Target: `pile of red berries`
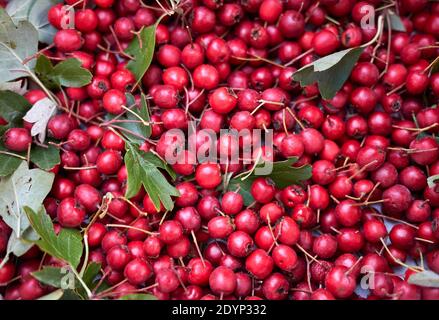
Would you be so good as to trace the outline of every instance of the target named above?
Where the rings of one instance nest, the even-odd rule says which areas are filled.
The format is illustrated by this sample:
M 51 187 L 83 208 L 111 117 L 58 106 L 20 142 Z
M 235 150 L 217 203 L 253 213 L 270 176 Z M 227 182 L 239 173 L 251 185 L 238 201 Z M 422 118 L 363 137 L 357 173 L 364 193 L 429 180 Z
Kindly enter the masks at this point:
M 70 57 L 78 58 L 93 74 L 91 84 L 80 88 L 68 88 L 56 94 L 65 105 L 48 123 L 48 136 L 60 141 L 61 163 L 52 170 L 56 175 L 53 189 L 43 204 L 57 227 L 86 229 L 90 260 L 102 264 L 101 281 L 111 287 L 94 298 L 117 298 L 130 293 L 150 293 L 161 299 L 286 299 L 301 300 L 362 299 L 357 289 L 363 277 L 369 276 L 368 299 L 439 299 L 439 289 L 413 285 L 408 282 L 410 275 L 428 269 L 439 274 L 439 183 L 427 184 L 427 178 L 439 174 L 439 74 L 436 61 L 439 54 L 439 3 L 425 0 L 400 0 L 391 2 L 375 0 L 249 0 L 245 1 L 183 0 L 179 2 L 127 0 L 66 0 L 64 4 L 54 5 L 48 13 L 50 23 L 58 29 L 53 46 L 43 53 L 55 62 Z M 126 143 L 117 131 L 102 125 L 107 114 L 116 115 L 126 112 L 127 99 L 125 93 L 132 91 L 139 102 L 141 92 L 147 94 L 151 115 L 151 135 L 140 148 L 165 158 L 166 150 L 176 144 L 186 148 L 176 135 L 166 134 L 172 128 L 187 131 L 190 120 L 200 129 L 211 129 L 217 136 L 220 155 L 230 156 L 238 146 L 229 145 L 229 136 L 220 135 L 221 129 L 274 131 L 273 145 L 263 145 L 258 151 L 266 161 L 280 161 L 292 157 L 299 158 L 294 166 L 312 165 L 312 177 L 306 181 L 280 189 L 268 175 L 253 180 L 250 191 L 255 201 L 247 206 L 240 191 L 221 188 L 225 175 L 246 172 L 251 166 L 241 164 L 191 163 L 195 156 L 188 148 L 172 168 L 177 174 L 175 185 L 181 196 L 174 198 L 175 210 L 157 209 L 143 187 L 134 198 L 126 199 L 127 171 L 124 161 Z M 293 79 L 296 71 L 324 56 L 370 42 L 375 36 L 376 40 L 365 48 L 344 85 L 330 101 L 322 99 L 316 83 L 302 87 Z M 0 269 L 0 291 L 6 299 L 35 299 L 53 290 L 30 275 L 44 265 L 58 266 L 63 263 L 34 247 L 16 261 L 11 260 Z M 161 18 L 155 32 L 156 46 L 152 63 L 138 87 L 134 75 L 125 67 L 130 58 L 124 51 L 142 28 L 153 25 Z M 3 136 L 4 146 L 12 152 L 25 152 L 32 141 L 28 124 L 22 128 L 11 128 Z M 377 36 L 378 26 L 362 25 L 367 12 L 379 15 L 399 14 L 404 32 L 385 27 Z M 64 5 L 74 6 L 75 28 L 62 29 Z M 0 220 L 0 253 L 4 253 L 11 230 Z M 47 95 L 37 88 L 26 93 L 25 97 L 32 105 Z M 187 138 L 201 147 L 204 138 L 195 134 Z M 102 218 L 90 219 L 103 212 Z

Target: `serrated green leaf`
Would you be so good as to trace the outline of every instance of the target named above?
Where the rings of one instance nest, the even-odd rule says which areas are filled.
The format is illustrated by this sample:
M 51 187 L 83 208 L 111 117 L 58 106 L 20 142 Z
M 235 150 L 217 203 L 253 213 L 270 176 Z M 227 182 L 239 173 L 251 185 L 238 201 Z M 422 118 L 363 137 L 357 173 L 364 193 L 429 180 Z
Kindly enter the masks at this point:
M 38 33 L 34 26 L 29 21 L 21 21 L 15 24 L 3 8 L 0 8 L 0 82 L 6 82 L 24 77 L 28 77 L 34 67 L 36 62 L 35 59 L 25 62 L 26 59 L 33 56 L 38 50 Z
M 38 169 L 29 170 L 26 161 L 21 161 L 19 167 L 9 176 L 0 180 L 0 215 L 4 221 L 13 231 L 10 237 L 8 245 L 8 252 L 11 252 L 18 256 L 26 252 L 31 246 L 27 239 L 36 240 L 37 236 L 33 230 L 27 217 L 23 210 L 24 206 L 37 210 L 42 206 L 43 201 L 51 189 L 54 178 L 54 174 Z
M 81 63 L 78 59 L 74 58 L 69 58 L 59 63 L 54 67 L 52 72 L 51 77 L 54 81 L 65 87 L 70 87 L 77 88 L 82 87 L 90 83 L 92 79 L 92 75 L 90 71 L 82 67 Z
M 312 176 L 312 168 L 309 164 L 298 168 L 292 166 L 298 159 L 294 157 L 284 161 L 274 162 L 271 174 L 261 176 L 253 173 L 249 176 L 243 173 L 231 179 L 228 185 L 228 190 L 237 190 L 239 187 L 239 193 L 243 196 L 245 205 L 250 205 L 254 200 L 254 199 L 250 192 L 253 181 L 260 177 L 265 177 L 271 179 L 278 188 L 284 188 L 290 185 L 299 183 L 308 179 Z M 263 167 L 265 163 L 261 163 L 256 167 Z
M 68 87 L 82 87 L 90 83 L 92 78 L 92 75 L 89 70 L 83 68 L 81 62 L 75 58 L 69 58 L 53 66 L 52 62 L 44 55 L 39 55 L 35 68 L 35 72 L 42 82 L 50 89 L 60 88 L 61 86 Z
M 40 270 L 32 273 L 33 277 L 37 278 L 36 279 L 44 284 L 57 288 L 61 288 L 63 278 L 66 276 L 66 269 L 62 270 L 64 269 L 57 267 L 45 266 Z
M 428 287 L 439 288 L 439 274 L 436 273 L 432 271 L 426 270 L 425 271 L 417 273 L 412 274 L 408 279 L 408 283 L 424 287 Z
M 133 57 L 133 59 L 129 61 L 126 68 L 132 72 L 136 79 L 137 83 L 139 83 L 148 69 L 152 61 L 154 53 L 155 45 L 155 32 L 159 21 L 157 21 L 156 24 L 146 27 L 141 30 L 139 36 L 134 38 L 128 47 L 125 51 L 127 54 Z
M 127 150 L 125 156 L 125 164 L 127 169 L 128 177 L 126 196 L 128 198 L 135 196 L 143 185 L 146 191 L 150 197 L 157 211 L 160 207 L 160 202 L 168 210 L 172 210 L 174 206 L 172 196 L 179 196 L 178 190 L 174 186 L 169 183 L 159 168 L 165 170 L 172 175 L 175 176 L 175 174 L 169 166 L 152 153 L 139 150 L 138 146 L 127 142 Z
M 394 12 L 390 10 L 389 9 L 388 14 L 390 21 L 390 26 L 392 30 L 402 32 L 406 32 L 406 29 L 400 17 Z
M 60 156 L 59 149 L 52 145 L 50 145 L 46 148 L 36 145 L 32 147 L 30 154 L 30 159 L 34 164 L 40 168 L 45 170 L 49 170 L 56 166 L 56 165 L 60 163 Z
M 293 74 L 293 78 L 295 81 L 299 81 L 301 86 L 306 86 L 317 82 L 319 90 L 324 100 L 328 100 L 334 97 L 338 90 L 339 91 L 349 76 L 354 66 L 364 49 L 363 47 L 356 47 L 337 52 L 319 59 L 312 63 L 303 67 Z
M 129 294 L 121 297 L 119 300 L 157 300 L 157 299 L 154 295 L 148 294 Z
M 433 188 L 437 182 L 438 184 L 439 182 L 439 174 L 435 175 L 434 175 L 427 178 L 427 181 L 429 188 Z
M 35 242 L 41 250 L 52 256 L 62 260 L 70 264 L 75 270 L 79 264 L 83 250 L 82 235 L 78 230 L 62 228 L 58 236 L 55 233 L 52 221 L 50 217 L 42 206 L 37 212 L 26 206 L 24 209 L 32 226 L 40 237 L 40 239 Z
M 20 126 L 22 122 L 22 117 L 24 116 L 31 106 L 29 102 L 22 96 L 16 93 L 9 91 L 0 91 L 0 116 L 7 121 L 10 125 L 15 126 Z

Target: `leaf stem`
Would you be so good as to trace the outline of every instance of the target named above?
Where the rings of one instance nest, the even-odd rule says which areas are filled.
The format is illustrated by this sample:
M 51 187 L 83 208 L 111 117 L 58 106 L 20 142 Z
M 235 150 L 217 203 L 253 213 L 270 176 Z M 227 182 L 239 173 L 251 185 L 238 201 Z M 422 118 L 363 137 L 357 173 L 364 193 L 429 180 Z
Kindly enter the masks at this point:
M 69 267 L 70 265 L 71 270 L 74 274 L 78 280 L 79 281 L 86 292 L 89 299 L 90 299 L 94 296 L 93 295 L 91 291 L 85 283 L 80 275 L 72 265 L 70 263 Z

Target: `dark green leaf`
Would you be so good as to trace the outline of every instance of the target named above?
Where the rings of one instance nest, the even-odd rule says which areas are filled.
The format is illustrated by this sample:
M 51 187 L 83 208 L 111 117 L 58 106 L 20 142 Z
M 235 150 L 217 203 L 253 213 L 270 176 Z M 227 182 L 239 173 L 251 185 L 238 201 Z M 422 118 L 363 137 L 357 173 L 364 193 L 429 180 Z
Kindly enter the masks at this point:
M 306 86 L 317 82 L 320 93 L 325 100 L 328 100 L 334 97 L 338 90 L 339 91 L 349 76 L 351 71 L 364 49 L 363 47 L 356 47 L 337 52 L 319 59 L 312 63 L 303 67 L 293 74 L 294 80 L 299 81 L 301 86 Z
M 48 145 L 48 149 L 43 147 L 36 145 L 32 147 L 30 155 L 30 160 L 41 169 L 48 170 L 52 169 L 54 166 L 60 163 L 60 158 L 59 149 L 52 145 Z
M 116 123 L 116 125 L 127 130 L 120 129 L 120 132 L 129 140 L 134 143 L 141 144 L 145 141 L 145 139 L 149 138 L 151 134 L 150 117 L 146 98 L 142 93 L 141 98 L 141 104 L 140 108 L 137 107 L 131 108 L 132 112 L 128 112 L 122 117 L 118 117 L 119 121 L 120 120 L 126 121 Z M 135 99 L 130 93 L 126 94 L 127 98 L 127 103 L 130 107 L 135 105 Z M 108 120 L 114 119 L 114 116 L 109 116 Z M 142 123 L 140 119 L 141 119 L 146 123 Z M 131 122 L 125 122 L 130 120 Z M 134 134 L 130 133 L 133 132 Z
M 58 236 L 55 233 L 53 225 L 50 216 L 45 211 L 44 206 L 36 212 L 28 207 L 24 207 L 25 211 L 33 228 L 41 238 L 35 242 L 40 248 L 43 251 L 70 264 L 74 268 L 78 267 L 83 251 L 82 236 L 78 230 L 62 228 Z
M 297 168 L 292 166 L 297 160 L 297 158 L 290 158 L 284 161 L 274 162 L 272 172 L 264 177 L 271 179 L 278 188 L 284 188 L 293 184 L 297 184 L 310 178 L 312 174 L 311 172 L 312 168 L 311 166 L 307 165 Z M 245 205 L 250 205 L 254 200 L 250 192 L 251 186 L 254 180 L 262 176 L 253 173 L 249 176 L 243 173 L 230 180 L 228 187 L 229 190 L 237 190 L 239 187 L 239 192 L 244 198 Z M 256 167 L 263 167 L 265 163 L 261 163 Z
M 412 274 L 409 278 L 408 281 L 411 285 L 412 284 L 424 287 L 430 287 L 439 288 L 439 274 L 436 273 L 428 270 L 424 270 L 426 271 Z
M 71 87 L 75 88 L 82 87 L 90 83 L 92 78 L 92 74 L 86 69 L 81 66 L 81 62 L 75 58 L 71 58 L 58 63 L 53 69 L 52 78 L 58 83 L 62 86 L 67 87 Z
M 96 285 L 95 281 L 97 276 L 99 273 L 101 268 L 101 264 L 93 262 L 92 262 L 87 265 L 86 269 L 82 278 L 84 282 L 90 289 L 94 289 L 95 285 Z
M 401 19 L 397 14 L 392 11 L 389 10 L 388 13 L 390 21 L 390 25 L 391 29 L 395 31 L 406 32 L 406 29 Z
M 157 299 L 154 295 L 148 294 L 129 294 L 124 296 L 123 296 L 118 300 L 157 300 Z
M 134 38 L 128 47 L 125 52 L 129 55 L 133 57 L 133 60 L 130 60 L 127 65 L 127 69 L 131 71 L 135 77 L 138 83 L 141 81 L 145 73 L 149 67 L 151 63 L 153 57 L 155 46 L 155 33 L 158 22 L 155 24 L 142 29 L 139 36 L 134 37 Z
M 35 72 L 42 82 L 50 89 L 60 88 L 61 86 L 68 87 L 82 87 L 90 83 L 92 78 L 91 72 L 81 66 L 81 62 L 75 58 L 69 58 L 53 66 L 50 60 L 44 55 L 40 55 L 37 60 L 37 63 L 35 68 Z
M 1 126 L 0 127 L 0 139 L 3 135 L 10 127 L 9 125 L 3 125 Z
M 19 166 L 23 160 L 17 157 L 6 154 L 4 154 L 0 153 L 0 177 L 4 177 L 9 175 L 13 173 Z M 0 151 L 9 152 L 0 142 Z
M 83 300 L 83 299 L 78 293 L 73 290 L 69 289 L 63 291 L 63 294 L 60 300 Z
M 41 54 L 37 59 L 36 65 L 34 70 L 39 79 L 40 79 L 47 88 L 51 90 L 59 88 L 59 83 L 56 82 L 52 77 L 53 69 L 53 65 L 51 61 L 43 54 Z
M 152 153 L 139 150 L 138 146 L 127 142 L 127 150 L 125 156 L 125 164 L 127 169 L 128 177 L 126 196 L 128 198 L 135 196 L 143 185 L 146 191 L 157 209 L 160 209 L 160 201 L 167 210 L 172 210 L 174 206 L 171 196 L 179 196 L 177 189 L 169 183 L 163 174 L 159 169 L 163 169 L 175 177 L 175 174 L 169 166 Z
M 10 125 L 15 126 L 19 126 L 22 122 L 22 117 L 24 116 L 31 106 L 27 100 L 22 96 L 16 93 L 9 91 L 0 91 L 0 116 L 10 123 Z
M 435 175 L 428 177 L 427 181 L 429 188 L 433 188 L 437 182 L 438 184 L 439 182 L 439 174 Z
M 62 270 L 61 268 L 57 267 L 45 266 L 44 268 L 38 271 L 32 273 L 32 274 L 36 279 L 44 284 L 57 288 L 61 288 L 62 281 L 63 279 L 66 275 L 66 269 Z

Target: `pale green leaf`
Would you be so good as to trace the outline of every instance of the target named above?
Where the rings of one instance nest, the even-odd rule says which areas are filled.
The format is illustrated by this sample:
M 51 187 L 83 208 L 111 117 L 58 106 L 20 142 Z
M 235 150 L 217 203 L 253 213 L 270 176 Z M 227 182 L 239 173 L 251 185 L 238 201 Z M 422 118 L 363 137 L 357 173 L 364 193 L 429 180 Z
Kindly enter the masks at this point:
M 16 26 L 8 15 L 4 9 L 0 9 L 0 82 L 5 82 L 29 76 L 36 63 L 35 59 L 31 59 L 25 63 L 25 59 L 32 57 L 38 50 L 38 33 L 32 24 L 27 21 L 20 21 Z

